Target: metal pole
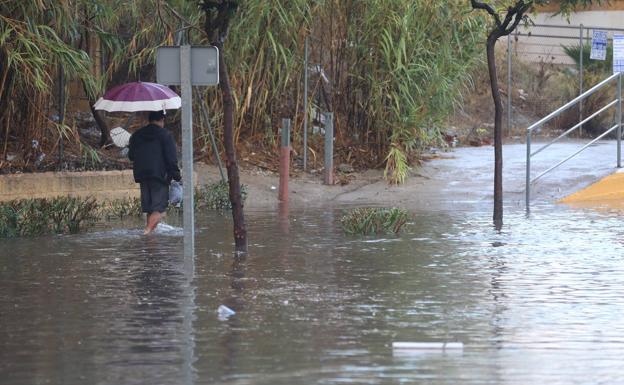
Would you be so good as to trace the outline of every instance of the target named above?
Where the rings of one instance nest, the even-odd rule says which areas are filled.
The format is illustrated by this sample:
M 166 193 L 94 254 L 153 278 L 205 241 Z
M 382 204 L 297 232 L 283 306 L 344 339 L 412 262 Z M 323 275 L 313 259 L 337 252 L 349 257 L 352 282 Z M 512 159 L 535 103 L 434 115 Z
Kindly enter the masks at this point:
M 63 66 L 59 64 L 59 103 L 59 110 L 58 123 L 60 128 L 59 149 L 59 170 L 63 170 L 64 146 L 64 131 L 65 109 L 65 77 L 64 70 Z
M 325 133 L 324 156 L 324 164 L 325 168 L 324 177 L 324 183 L 332 186 L 334 181 L 333 168 L 333 118 L 334 114 L 331 112 L 327 112 L 325 115 Z
M 508 74 L 507 85 L 507 131 L 509 137 L 513 133 L 511 132 L 512 128 L 512 65 L 511 46 L 512 48 L 511 39 L 511 33 L 507 37 L 507 70 Z
M 183 174 L 184 191 L 183 208 L 184 238 L 184 261 L 187 268 L 192 269 L 194 256 L 194 196 L 193 173 L 193 152 L 192 107 L 191 63 L 191 45 L 182 45 L 180 48 L 180 72 L 182 108 L 181 113 L 182 144 Z
M 526 137 L 527 142 L 526 165 L 526 179 L 525 198 L 525 202 L 526 212 L 529 213 L 530 209 L 530 200 L 531 166 L 530 162 L 531 154 L 531 130 L 527 130 L 527 139 Z
M 224 173 L 221 159 L 219 153 L 215 138 L 210 122 L 205 101 L 201 101 L 200 105 L 202 112 L 202 114 L 208 130 L 214 154 L 216 158 L 222 181 L 225 182 L 226 180 Z
M 283 202 L 288 201 L 288 183 L 289 175 L 290 153 L 290 141 L 291 119 L 282 119 L 281 145 L 280 158 L 280 174 L 278 200 Z
M 620 73 L 618 77 L 617 90 L 617 101 L 618 99 L 617 108 L 617 122 L 618 126 L 617 131 L 617 167 L 621 169 L 621 149 L 622 127 L 622 73 Z
M 584 49 L 583 34 L 584 28 L 583 24 L 580 24 L 579 37 L 579 65 L 580 69 L 579 70 L 579 95 L 583 94 L 583 74 L 584 64 L 583 57 Z M 579 122 L 583 120 L 583 101 L 582 98 L 579 102 Z M 579 128 L 579 135 L 582 135 L 583 131 L 582 124 Z
M 304 46 L 304 102 L 303 100 L 304 108 L 303 137 L 303 167 L 304 171 L 307 171 L 307 145 L 308 123 L 308 69 L 309 39 L 306 35 Z

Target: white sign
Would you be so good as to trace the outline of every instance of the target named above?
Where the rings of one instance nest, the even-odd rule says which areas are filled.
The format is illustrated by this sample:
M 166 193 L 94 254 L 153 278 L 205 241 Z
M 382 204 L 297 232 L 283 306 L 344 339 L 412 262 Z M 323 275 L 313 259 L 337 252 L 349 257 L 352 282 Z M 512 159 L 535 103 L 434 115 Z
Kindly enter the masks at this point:
M 614 73 L 624 72 L 624 35 L 613 35 L 613 69 Z
M 219 53 L 217 48 L 212 46 L 205 47 L 191 47 L 191 83 L 195 86 L 213 86 L 219 84 L 219 74 L 218 57 Z M 157 48 L 156 66 L 157 78 L 158 83 L 166 85 L 180 85 L 180 50 L 179 46 L 165 46 Z
M 590 59 L 599 60 L 605 60 L 607 52 L 607 31 L 601 30 L 594 30 L 593 33 L 591 50 Z

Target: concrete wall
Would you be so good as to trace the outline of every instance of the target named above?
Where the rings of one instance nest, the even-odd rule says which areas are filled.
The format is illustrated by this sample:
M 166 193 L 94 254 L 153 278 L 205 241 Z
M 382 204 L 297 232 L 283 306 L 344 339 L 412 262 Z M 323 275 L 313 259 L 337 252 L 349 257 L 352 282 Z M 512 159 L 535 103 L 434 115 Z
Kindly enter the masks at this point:
M 0 175 L 0 201 L 7 201 L 17 199 L 40 198 L 46 198 L 58 196 L 93 196 L 101 200 L 131 197 L 138 197 L 140 193 L 138 185 L 134 181 L 131 170 L 118 171 L 69 172 L 58 172 L 23 174 Z

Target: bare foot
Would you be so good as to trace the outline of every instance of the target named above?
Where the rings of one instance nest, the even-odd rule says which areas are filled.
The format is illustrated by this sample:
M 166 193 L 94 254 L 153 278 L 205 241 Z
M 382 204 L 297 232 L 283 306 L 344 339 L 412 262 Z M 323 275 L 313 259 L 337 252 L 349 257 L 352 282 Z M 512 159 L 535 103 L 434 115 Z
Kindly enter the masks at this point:
M 150 233 L 156 228 L 162 217 L 162 214 L 158 212 L 154 212 L 149 214 L 147 218 L 147 222 L 144 233 L 146 235 Z

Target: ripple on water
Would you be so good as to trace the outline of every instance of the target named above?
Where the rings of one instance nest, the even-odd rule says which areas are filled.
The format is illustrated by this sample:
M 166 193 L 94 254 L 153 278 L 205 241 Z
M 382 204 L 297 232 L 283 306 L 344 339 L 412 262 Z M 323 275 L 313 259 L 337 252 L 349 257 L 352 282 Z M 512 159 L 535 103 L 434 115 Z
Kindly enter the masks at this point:
M 469 383 L 618 383 L 624 366 L 619 358 L 624 352 L 624 322 L 620 316 L 624 308 L 624 240 L 619 212 L 596 212 L 537 206 L 528 219 L 523 212 L 508 211 L 504 227 L 498 232 L 488 221 L 489 213 L 419 212 L 403 236 L 358 238 L 341 234 L 338 209 L 293 211 L 287 220 L 266 212 L 249 213 L 251 255 L 245 260 L 232 259 L 230 217 L 204 214 L 198 218 L 196 278 L 189 287 L 182 257 L 182 229 L 171 226 L 145 238 L 140 228 L 104 230 L 82 235 L 1 241 L 0 264 L 0 372 L 7 383 L 127 383 L 322 384 Z M 399 357 L 392 354 L 392 341 L 461 341 L 466 345 L 463 354 L 426 353 Z M 225 321 L 218 321 L 216 309 L 223 303 L 237 313 Z

